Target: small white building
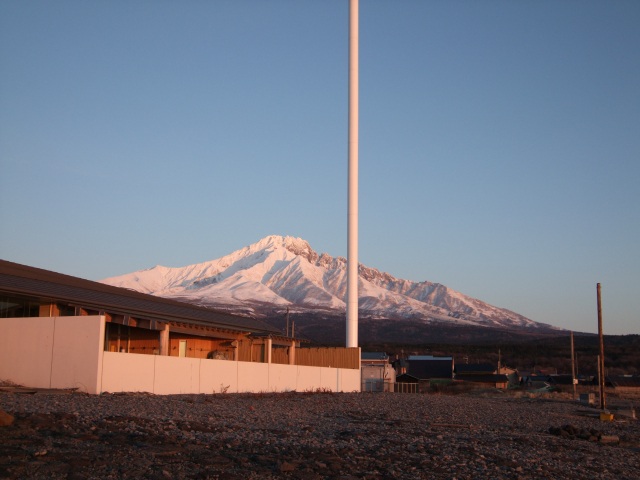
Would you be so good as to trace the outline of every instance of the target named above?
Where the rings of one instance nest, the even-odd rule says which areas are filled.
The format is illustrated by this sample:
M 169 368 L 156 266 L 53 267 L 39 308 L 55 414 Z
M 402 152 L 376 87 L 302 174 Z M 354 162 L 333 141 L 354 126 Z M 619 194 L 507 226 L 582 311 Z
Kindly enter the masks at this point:
M 396 379 L 396 373 L 394 368 L 389 362 L 389 356 L 383 352 L 362 352 L 361 359 L 362 391 L 369 392 L 393 392 Z

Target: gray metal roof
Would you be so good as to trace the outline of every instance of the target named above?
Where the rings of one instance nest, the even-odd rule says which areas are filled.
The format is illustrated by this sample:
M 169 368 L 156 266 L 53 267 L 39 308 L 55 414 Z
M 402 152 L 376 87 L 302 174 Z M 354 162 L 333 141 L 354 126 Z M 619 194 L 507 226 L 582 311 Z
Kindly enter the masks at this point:
M 362 352 L 361 355 L 361 360 L 388 360 L 388 355 L 384 352 Z
M 255 333 L 281 333 L 278 329 L 258 319 L 234 315 L 169 299 L 154 296 L 54 272 L 15 263 L 0 259 L 0 292 L 2 292 L 63 302 L 95 310 L 104 310 L 110 313 L 125 314 L 164 321 L 175 321 Z
M 451 360 L 454 358 L 450 356 L 444 356 L 438 357 L 431 355 L 410 355 L 407 359 L 408 361 L 417 360 L 421 361 L 428 360 Z
M 640 388 L 640 376 L 608 376 L 607 379 L 610 383 L 616 387 L 629 387 Z

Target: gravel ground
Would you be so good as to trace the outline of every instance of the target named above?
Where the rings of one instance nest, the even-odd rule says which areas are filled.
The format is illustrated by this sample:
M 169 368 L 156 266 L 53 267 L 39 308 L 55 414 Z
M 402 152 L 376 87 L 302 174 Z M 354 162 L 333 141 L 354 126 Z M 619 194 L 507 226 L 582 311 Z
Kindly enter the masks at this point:
M 0 478 L 67 479 L 107 478 L 168 479 L 388 479 L 640 479 L 640 422 L 617 416 L 615 422 L 601 422 L 596 411 L 561 397 L 516 397 L 503 394 L 468 394 L 456 396 L 415 394 L 343 394 L 321 393 L 179 395 L 119 394 L 88 395 L 64 392 L 40 392 L 33 394 L 0 391 L 0 409 L 16 418 L 11 425 L 0 427 Z

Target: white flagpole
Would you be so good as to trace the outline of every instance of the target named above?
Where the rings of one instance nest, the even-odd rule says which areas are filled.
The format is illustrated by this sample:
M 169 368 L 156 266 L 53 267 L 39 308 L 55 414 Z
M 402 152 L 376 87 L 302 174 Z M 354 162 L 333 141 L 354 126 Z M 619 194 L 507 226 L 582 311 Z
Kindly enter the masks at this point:
M 358 95 L 358 72 L 359 14 L 358 0 L 350 0 L 349 27 L 349 128 L 348 151 L 348 239 L 347 262 L 347 304 L 346 347 L 358 347 L 358 127 L 358 110 L 359 106 Z

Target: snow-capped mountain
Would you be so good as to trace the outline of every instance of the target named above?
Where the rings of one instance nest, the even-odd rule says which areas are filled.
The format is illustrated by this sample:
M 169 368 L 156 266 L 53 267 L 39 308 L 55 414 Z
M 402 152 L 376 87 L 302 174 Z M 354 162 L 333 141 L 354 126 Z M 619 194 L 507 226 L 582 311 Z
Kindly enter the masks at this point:
M 160 266 L 102 280 L 106 284 L 236 312 L 259 316 L 268 311 L 289 309 L 293 312 L 324 312 L 328 314 L 344 314 L 345 309 L 347 267 L 345 258 L 316 253 L 304 239 L 270 235 L 256 243 L 215 260 L 178 268 Z M 535 322 L 509 310 L 495 307 L 436 283 L 403 280 L 360 264 L 359 269 L 359 313 L 363 317 L 387 319 L 413 319 L 424 322 L 443 321 L 464 325 L 526 329 L 553 328 L 548 325 Z

